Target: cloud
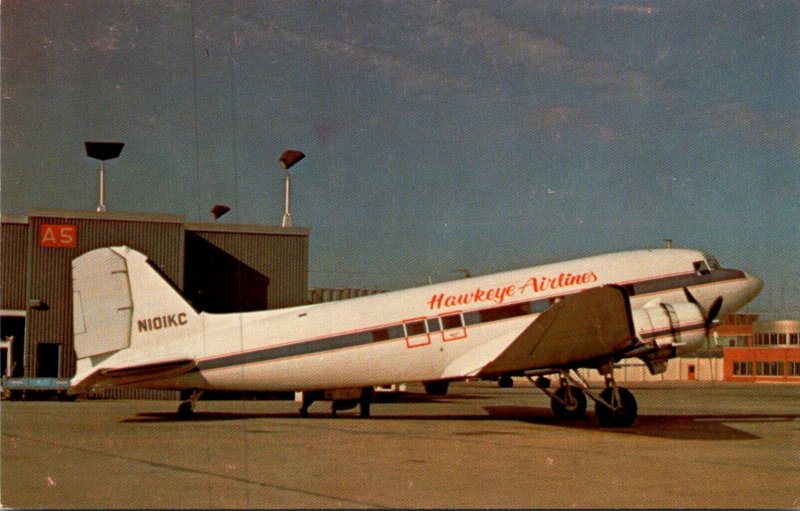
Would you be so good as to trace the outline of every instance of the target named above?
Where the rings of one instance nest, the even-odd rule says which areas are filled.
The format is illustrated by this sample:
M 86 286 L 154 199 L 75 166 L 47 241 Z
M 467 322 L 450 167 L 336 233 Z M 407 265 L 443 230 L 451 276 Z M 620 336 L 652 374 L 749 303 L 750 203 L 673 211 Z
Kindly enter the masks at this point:
M 620 139 L 625 134 L 624 130 L 603 122 L 599 121 L 583 108 L 559 105 L 535 108 L 528 112 L 524 119 L 526 125 L 559 139 L 569 136 L 576 136 L 587 139 L 609 142 Z
M 578 58 L 567 44 L 539 31 L 525 29 L 490 15 L 479 9 L 454 9 L 450 11 L 437 11 L 437 17 L 429 21 L 428 33 L 437 36 L 442 45 L 470 48 L 470 58 L 483 63 L 482 67 L 494 69 L 499 76 L 520 70 L 529 75 L 534 82 L 548 80 L 561 82 L 570 87 L 577 87 L 592 91 L 595 100 L 636 102 L 674 98 L 676 93 L 648 73 L 629 69 L 606 60 Z
M 545 11 L 557 11 L 565 15 L 592 14 L 603 11 L 642 16 L 652 16 L 662 13 L 662 8 L 645 5 L 623 4 L 614 5 L 613 3 L 603 1 L 595 3 L 585 2 L 587 1 L 579 2 L 572 0 L 557 0 L 548 2 L 544 1 L 537 3 L 536 7 Z
M 372 47 L 367 44 L 339 38 L 322 36 L 313 31 L 295 30 L 282 27 L 273 22 L 260 22 L 242 18 L 240 14 L 236 22 L 238 42 L 257 42 L 269 47 L 280 44 L 301 48 L 309 52 L 313 60 L 321 60 L 340 69 L 358 70 L 390 79 L 406 92 L 417 92 L 435 89 L 467 89 L 468 82 L 463 78 L 438 68 L 430 66 L 409 56 L 393 51 Z
M 714 134 L 739 137 L 747 144 L 754 147 L 764 147 L 778 149 L 800 149 L 800 120 L 795 113 L 754 109 L 746 104 L 738 103 L 719 103 L 698 111 L 694 116 L 699 124 L 703 124 Z

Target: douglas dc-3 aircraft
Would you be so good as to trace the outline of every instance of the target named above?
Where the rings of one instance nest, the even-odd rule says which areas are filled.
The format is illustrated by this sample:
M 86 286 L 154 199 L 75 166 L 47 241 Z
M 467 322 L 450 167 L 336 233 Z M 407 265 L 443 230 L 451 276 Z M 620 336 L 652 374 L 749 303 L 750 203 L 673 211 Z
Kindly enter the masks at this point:
M 359 404 L 361 416 L 368 416 L 373 387 L 398 382 L 424 382 L 431 389 L 456 379 L 526 375 L 551 397 L 552 411 L 561 419 L 576 419 L 586 415 L 587 396 L 593 400 L 599 425 L 619 428 L 633 424 L 638 410 L 634 396 L 614 381 L 613 364 L 627 357 L 641 358 L 653 375 L 665 371 L 668 359 L 702 345 L 717 313 L 735 311 L 751 301 L 763 287 L 759 279 L 742 271 L 722 268 L 716 260 L 699 251 L 678 249 L 641 250 L 609 254 L 341 301 L 258 312 L 215 314 L 196 311 L 143 254 L 126 247 L 108 247 L 88 252 L 73 260 L 75 350 L 78 356 L 77 373 L 71 381 L 71 394 L 111 386 L 182 390 L 178 418 L 189 419 L 201 391 L 209 389 L 235 391 L 303 391 L 301 415 L 307 416 L 310 402 L 327 392 L 346 397 L 350 408 Z M 596 394 L 575 370 L 579 368 L 597 369 L 605 378 L 605 388 Z M 551 391 L 549 375 L 554 375 L 558 384 Z

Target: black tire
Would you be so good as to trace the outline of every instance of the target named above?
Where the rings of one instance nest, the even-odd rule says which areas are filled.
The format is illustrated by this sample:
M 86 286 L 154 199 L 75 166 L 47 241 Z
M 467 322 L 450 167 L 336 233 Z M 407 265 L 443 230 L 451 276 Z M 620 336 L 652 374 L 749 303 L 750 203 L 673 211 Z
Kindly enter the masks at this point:
M 638 409 L 636 400 L 632 393 L 626 389 L 620 387 L 618 390 L 620 401 L 617 405 L 617 409 L 613 410 L 604 404 L 599 402 L 596 403 L 595 410 L 600 427 L 628 427 L 632 425 L 636 419 Z M 612 399 L 613 389 L 607 388 L 600 393 L 600 398 L 610 404 Z
M 560 399 L 551 398 L 551 408 L 555 416 L 560 419 L 569 420 L 574 420 L 583 418 L 586 414 L 587 404 L 586 396 L 580 388 L 573 386 L 569 386 L 572 399 L 571 403 L 563 404 L 560 400 L 567 402 L 567 386 L 563 386 L 555 391 L 555 395 Z
M 512 388 L 513 386 L 513 379 L 509 376 L 500 376 L 497 381 L 498 385 L 498 387 L 503 388 Z
M 185 401 L 187 402 L 182 402 L 179 406 L 177 411 L 177 415 L 178 419 L 183 421 L 187 420 L 191 420 L 194 414 L 193 409 L 193 403 L 189 401 Z
M 449 381 L 430 381 L 428 382 L 423 382 L 424 387 L 427 394 L 432 395 L 446 395 L 448 390 L 449 385 Z

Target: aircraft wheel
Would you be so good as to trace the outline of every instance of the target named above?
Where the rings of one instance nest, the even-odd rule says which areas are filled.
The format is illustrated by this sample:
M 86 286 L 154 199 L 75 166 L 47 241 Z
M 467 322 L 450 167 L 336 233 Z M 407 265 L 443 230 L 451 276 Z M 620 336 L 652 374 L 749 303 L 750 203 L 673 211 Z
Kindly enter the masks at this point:
M 497 381 L 498 383 L 498 387 L 503 388 L 509 388 L 513 387 L 513 379 L 509 376 L 500 376 Z
M 551 408 L 555 416 L 560 419 L 573 420 L 582 418 L 586 415 L 587 403 L 586 396 L 580 388 L 573 386 L 569 386 L 569 396 L 567 393 L 568 386 L 562 386 L 555 391 L 556 397 L 551 398 Z
M 608 403 L 616 404 L 616 408 L 613 409 L 600 402 L 596 403 L 595 410 L 599 424 L 603 427 L 628 427 L 632 425 L 637 416 L 637 403 L 632 393 L 626 389 L 620 387 L 617 389 L 619 394 L 619 402 L 612 403 L 613 389 L 609 387 L 603 390 L 600 394 L 600 398 Z
M 177 415 L 179 420 L 190 420 L 193 416 L 193 403 L 190 401 L 185 401 L 180 404 L 178 408 Z

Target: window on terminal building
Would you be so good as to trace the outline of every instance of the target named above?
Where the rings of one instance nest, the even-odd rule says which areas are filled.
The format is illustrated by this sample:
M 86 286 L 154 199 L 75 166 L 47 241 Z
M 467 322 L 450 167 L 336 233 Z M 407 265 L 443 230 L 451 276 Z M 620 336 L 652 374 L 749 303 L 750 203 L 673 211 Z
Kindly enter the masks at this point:
M 756 362 L 756 375 L 761 376 L 783 376 L 783 362 Z
M 800 362 L 788 362 L 787 365 L 787 376 L 800 376 Z
M 733 376 L 752 376 L 752 362 L 733 362 Z

